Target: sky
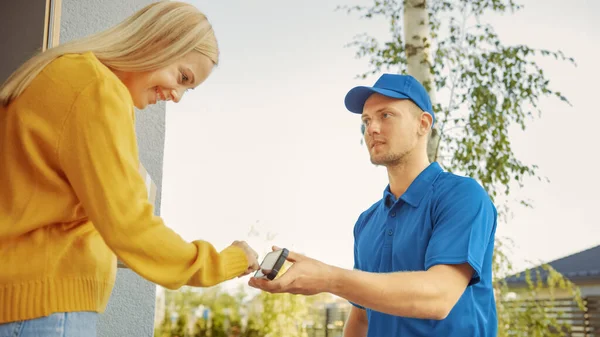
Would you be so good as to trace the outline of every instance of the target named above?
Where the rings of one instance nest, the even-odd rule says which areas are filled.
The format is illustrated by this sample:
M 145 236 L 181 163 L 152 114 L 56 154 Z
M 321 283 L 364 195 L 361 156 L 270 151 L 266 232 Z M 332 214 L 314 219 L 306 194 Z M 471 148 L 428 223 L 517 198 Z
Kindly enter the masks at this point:
M 368 21 L 335 9 L 339 5 L 370 4 L 368 0 L 313 0 L 295 1 L 187 0 L 205 13 L 213 25 L 220 45 L 221 62 L 205 83 L 185 95 L 179 104 L 168 102 L 161 213 L 167 224 L 188 240 L 205 239 L 221 250 L 235 240 L 246 240 L 262 256 L 275 244 L 340 267 L 353 268 L 353 227 L 359 215 L 382 196 L 388 180 L 385 169 L 371 165 L 365 146 L 361 145 L 360 117 L 345 110 L 343 99 L 348 90 L 357 85 L 372 85 L 377 78 L 357 79 L 356 75 L 368 69 L 368 60 L 355 58 L 355 49 L 346 46 L 356 34 L 366 33 L 386 38 L 387 27 L 384 21 Z M 514 241 L 513 260 L 516 268 L 524 269 L 534 262 L 547 262 L 600 244 L 600 222 L 594 215 L 600 201 L 600 183 L 596 163 L 597 129 L 600 119 L 596 103 L 596 85 L 600 70 L 596 60 L 600 43 L 600 26 L 593 24 L 593 17 L 600 13 L 600 2 L 593 0 L 520 0 L 525 9 L 513 15 L 487 17 L 505 43 L 562 51 L 576 60 L 577 66 L 548 59 L 539 60 L 554 87 L 568 97 L 572 106 L 550 98 L 541 100 L 542 117 L 529 122 L 526 132 L 513 131 L 511 138 L 516 156 L 527 163 L 540 165 L 539 173 L 549 179 L 549 184 L 530 180 L 511 197 L 531 199 L 534 209 L 514 205 L 512 218 L 498 226 L 497 235 Z

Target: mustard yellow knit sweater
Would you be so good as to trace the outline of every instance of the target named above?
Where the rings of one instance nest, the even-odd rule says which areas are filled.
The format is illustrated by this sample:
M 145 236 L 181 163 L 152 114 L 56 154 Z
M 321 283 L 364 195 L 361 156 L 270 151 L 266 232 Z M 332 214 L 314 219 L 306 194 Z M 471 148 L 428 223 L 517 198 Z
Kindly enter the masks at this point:
M 6 107 L 0 109 L 0 323 L 39 317 L 55 312 L 88 311 L 102 312 L 105 308 L 114 284 L 117 257 L 142 277 L 173 290 L 184 285 L 209 286 L 238 276 L 248 267 L 243 249 L 231 246 L 218 253 L 210 243 L 203 241 L 187 242 L 163 224 L 162 219 L 154 215 L 153 207 L 148 200 L 146 185 L 139 173 L 138 149 L 136 141 L 133 102 L 127 89 L 121 81 L 91 53 L 62 56 L 48 65 L 19 97 Z

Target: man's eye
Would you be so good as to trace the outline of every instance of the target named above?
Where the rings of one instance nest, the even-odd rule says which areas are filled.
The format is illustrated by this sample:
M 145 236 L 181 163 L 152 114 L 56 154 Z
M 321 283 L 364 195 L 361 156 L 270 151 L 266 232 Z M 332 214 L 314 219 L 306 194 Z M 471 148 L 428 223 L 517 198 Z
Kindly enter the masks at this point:
M 385 118 L 387 118 L 391 116 L 391 114 L 389 113 L 384 113 L 383 116 Z
M 183 73 L 181 73 L 182 77 L 182 82 L 187 82 L 189 79 L 190 78 Z

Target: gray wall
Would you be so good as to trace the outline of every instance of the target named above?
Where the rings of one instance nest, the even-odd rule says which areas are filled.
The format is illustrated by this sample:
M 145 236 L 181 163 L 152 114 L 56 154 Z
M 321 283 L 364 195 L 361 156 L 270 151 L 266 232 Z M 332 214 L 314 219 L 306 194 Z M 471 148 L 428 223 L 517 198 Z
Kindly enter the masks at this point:
M 109 337 L 125 336 L 132 337 L 153 335 L 154 312 L 155 302 L 155 285 L 146 281 L 128 269 L 119 269 L 117 276 L 117 281 L 106 312 L 101 318 L 98 330 L 98 337 Z M 105 29 L 119 22 L 153 0 L 62 0 L 62 9 L 60 39 L 60 43 Z M 165 127 L 165 105 L 163 103 L 140 111 L 136 111 L 137 128 L 141 162 L 151 175 L 158 189 L 156 205 L 157 213 L 160 208 Z
M 4 82 L 19 66 L 38 51 L 41 51 L 43 44 L 44 26 L 45 8 L 46 0 L 22 0 L 18 1 L 6 0 L 0 0 L 0 83 Z

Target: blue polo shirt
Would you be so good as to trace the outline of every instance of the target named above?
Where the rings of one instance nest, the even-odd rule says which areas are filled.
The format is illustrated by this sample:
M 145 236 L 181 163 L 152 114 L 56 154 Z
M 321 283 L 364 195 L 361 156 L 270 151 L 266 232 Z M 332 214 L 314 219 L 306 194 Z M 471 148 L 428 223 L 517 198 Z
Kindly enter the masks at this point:
M 437 264 L 456 264 L 469 263 L 475 271 L 469 285 L 457 303 L 444 320 L 429 320 L 393 316 L 366 308 L 368 319 L 368 336 L 436 337 L 447 336 L 491 337 L 497 335 L 497 317 L 492 284 L 492 258 L 497 217 L 496 209 L 485 190 L 473 179 L 444 172 L 438 163 L 434 162 L 427 167 L 412 183 L 404 194 L 397 200 L 387 187 L 381 200 L 360 215 L 354 229 L 354 250 L 355 268 L 366 272 L 383 273 L 402 271 L 424 271 Z

